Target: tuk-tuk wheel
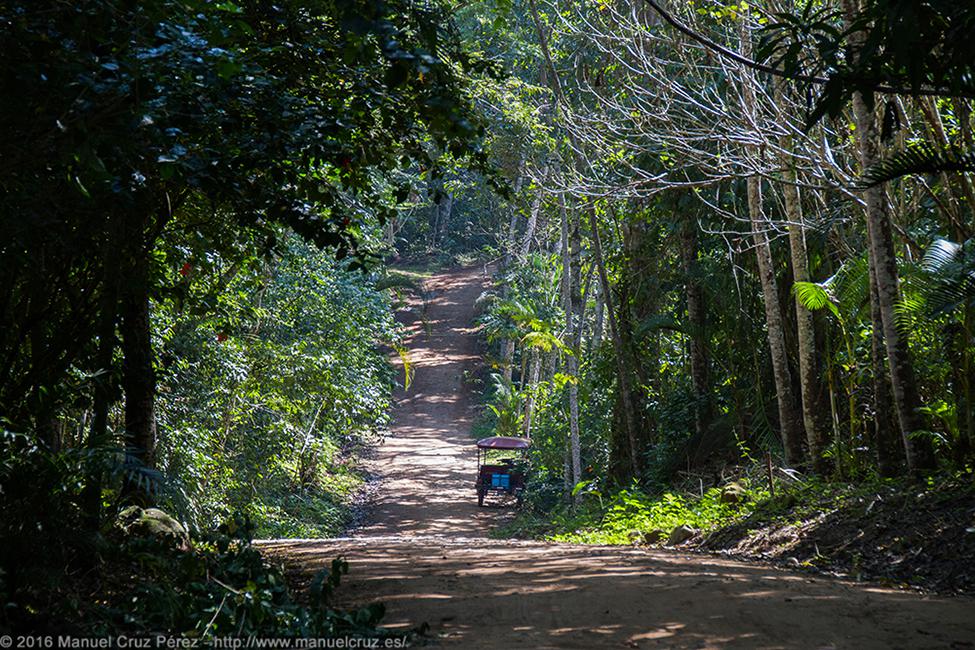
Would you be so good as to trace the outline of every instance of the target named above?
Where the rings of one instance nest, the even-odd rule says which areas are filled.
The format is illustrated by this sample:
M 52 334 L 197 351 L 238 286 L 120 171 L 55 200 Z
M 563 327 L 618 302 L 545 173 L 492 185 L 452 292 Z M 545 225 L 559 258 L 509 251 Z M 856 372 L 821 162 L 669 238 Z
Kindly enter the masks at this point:
M 478 494 L 478 506 L 483 506 L 485 496 L 484 492 L 479 491 Z

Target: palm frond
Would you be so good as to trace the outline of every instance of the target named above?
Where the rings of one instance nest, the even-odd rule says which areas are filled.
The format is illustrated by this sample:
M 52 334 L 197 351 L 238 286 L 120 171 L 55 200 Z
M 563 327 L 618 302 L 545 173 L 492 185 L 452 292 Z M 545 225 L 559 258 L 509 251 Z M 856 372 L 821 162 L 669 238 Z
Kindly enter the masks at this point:
M 855 314 L 861 307 L 869 302 L 870 278 L 868 257 L 865 255 L 845 261 L 837 272 L 822 283 L 849 316 Z
M 926 276 L 922 290 L 929 304 L 930 311 L 936 315 L 948 313 L 975 298 L 975 257 L 971 250 L 973 243 L 961 244 L 942 239 L 932 243 L 925 253 L 921 266 Z
M 841 319 L 839 310 L 827 288 L 820 284 L 811 282 L 795 282 L 792 289 L 793 293 L 800 305 L 811 311 L 817 311 L 827 307 L 838 319 Z
M 950 265 L 956 263 L 962 251 L 962 245 L 957 243 L 942 239 L 938 239 L 930 245 L 928 249 L 925 253 L 922 262 L 922 267 L 927 271 L 934 274 L 940 274 Z
M 905 334 L 911 331 L 915 327 L 919 320 L 925 316 L 927 309 L 926 302 L 923 296 L 919 295 L 904 295 L 894 304 L 894 319 L 897 329 Z
M 668 330 L 682 332 L 686 329 L 679 324 L 671 313 L 655 313 L 640 321 L 635 332 L 638 337 L 642 337 L 659 330 Z
M 539 349 L 545 352 L 549 352 L 554 349 L 565 350 L 565 345 L 559 338 L 547 331 L 541 330 L 536 330 L 528 333 L 522 338 L 522 342 L 526 347 Z
M 857 185 L 861 188 L 869 188 L 904 176 L 916 174 L 937 174 L 945 172 L 975 172 L 975 152 L 967 151 L 955 146 L 939 148 L 927 143 L 920 143 L 911 146 L 866 170 Z

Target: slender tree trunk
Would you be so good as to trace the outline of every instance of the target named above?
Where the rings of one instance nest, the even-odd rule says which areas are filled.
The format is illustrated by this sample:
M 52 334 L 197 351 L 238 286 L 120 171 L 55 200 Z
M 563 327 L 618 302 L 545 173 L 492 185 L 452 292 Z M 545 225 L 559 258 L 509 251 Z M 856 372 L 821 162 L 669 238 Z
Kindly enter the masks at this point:
M 578 358 L 574 346 L 575 338 L 574 329 L 573 280 L 576 276 L 572 267 L 572 247 L 570 234 L 568 213 L 563 199 L 560 206 L 561 216 L 562 263 L 562 295 L 566 329 L 565 340 L 570 352 L 566 361 L 568 374 L 572 379 L 568 385 L 569 415 L 569 440 L 570 460 L 568 465 L 571 470 L 571 480 L 573 487 L 581 481 L 581 466 L 578 399 Z
M 513 186 L 514 196 L 514 202 L 511 206 L 508 226 L 504 234 L 503 247 L 504 253 L 502 263 L 502 268 L 506 270 L 509 268 L 516 254 L 517 248 L 517 226 L 519 215 L 519 211 L 517 207 L 518 197 L 521 191 L 523 184 L 524 176 L 521 163 L 519 163 L 518 170 Z
M 435 200 L 431 213 L 431 227 L 429 243 L 430 250 L 434 251 L 442 241 L 442 237 L 445 232 L 451 216 L 453 204 L 453 198 L 447 191 L 442 179 L 431 180 L 429 187 L 434 196 Z
M 530 357 L 529 370 L 528 393 L 525 405 L 524 426 L 524 433 L 527 438 L 531 438 L 531 433 L 533 421 L 535 397 L 535 393 L 538 389 L 541 369 L 541 355 L 537 348 L 533 348 Z
M 502 299 L 506 301 L 510 294 L 509 284 L 506 277 L 513 261 L 517 231 L 518 210 L 512 206 L 508 227 L 503 236 L 503 245 L 504 253 L 501 266 L 503 279 L 502 292 Z M 510 382 L 513 375 L 513 363 L 516 345 L 513 338 L 505 338 L 502 347 L 502 372 L 505 379 Z M 514 183 L 514 192 L 516 196 L 521 192 L 523 177 L 519 164 L 519 171 Z M 524 382 L 524 376 L 520 380 Z
M 153 467 L 156 436 L 154 404 L 155 384 L 150 328 L 149 295 L 149 256 L 140 248 L 135 252 L 124 281 L 120 302 L 122 346 L 123 356 L 122 381 L 125 397 L 125 427 L 130 456 L 148 467 Z
M 797 321 L 798 352 L 803 424 L 814 471 L 822 475 L 829 473 L 829 462 L 824 453 L 829 440 L 822 416 L 823 411 L 820 398 L 820 380 L 817 361 L 814 318 L 812 312 L 804 307 L 796 296 L 794 303 Z M 803 216 L 795 168 L 792 160 L 783 160 L 784 173 L 782 188 L 786 219 L 788 226 L 793 282 L 810 282 L 810 277 Z M 780 106 L 787 105 L 785 82 L 777 78 L 775 95 Z M 792 135 L 786 134 L 780 137 L 779 142 L 782 151 L 793 151 Z
M 543 201 L 543 192 L 541 187 L 535 189 L 535 192 L 530 209 L 528 222 L 520 244 L 518 256 L 521 261 L 525 261 L 531 249 L 532 242 L 537 228 L 537 224 Z M 547 177 L 548 169 L 547 164 L 542 167 L 540 175 L 543 180 Z
M 973 315 L 971 306 L 962 307 L 961 322 L 950 344 L 950 353 L 954 355 L 953 381 L 956 404 L 959 439 L 955 443 L 954 450 L 956 464 L 962 465 L 970 450 L 970 440 L 974 426 L 972 404 L 975 397 L 973 393 L 971 336 Z M 963 173 L 952 174 L 942 173 L 944 185 L 948 191 L 947 202 L 951 207 L 949 216 L 951 220 L 954 240 L 962 244 L 970 238 L 970 219 L 975 209 L 975 188 L 970 177 Z M 940 148 L 948 148 L 951 144 L 940 115 L 938 105 L 934 98 L 920 98 L 918 102 L 929 125 L 933 142 Z M 954 100 L 960 136 L 967 149 L 971 151 L 973 146 L 969 112 L 968 100 Z M 959 192 L 953 191 L 952 179 L 959 185 Z
M 815 322 L 812 312 L 804 308 L 796 298 L 794 302 L 796 311 L 800 382 L 803 422 L 810 454 L 814 471 L 822 475 L 828 474 L 831 465 L 825 455 L 825 450 L 828 443 L 828 434 L 822 418 L 823 411 L 820 398 L 820 380 L 816 350 Z M 789 233 L 794 282 L 809 282 L 809 277 L 804 233 L 801 227 L 794 226 L 790 222 Z M 789 204 L 788 197 L 785 204 Z
M 106 442 L 109 412 L 115 390 L 115 376 L 113 359 L 118 343 L 116 331 L 119 313 L 119 298 L 121 281 L 118 233 L 118 219 L 110 214 L 106 221 L 106 238 L 101 256 L 102 267 L 101 294 L 99 298 L 97 338 L 98 342 L 94 360 L 95 373 L 92 417 L 86 447 L 93 449 Z M 81 498 L 87 523 L 93 529 L 98 529 L 101 510 L 102 475 L 96 470 L 89 473 Z
M 895 426 L 892 420 L 893 406 L 883 338 L 883 327 L 876 281 L 871 268 L 870 273 L 870 302 L 872 329 L 871 340 L 871 360 L 873 384 L 874 438 L 874 447 L 879 471 L 882 476 L 889 477 L 897 475 L 903 454 L 903 449 L 895 430 Z
M 597 351 L 601 347 L 603 333 L 605 325 L 604 324 L 605 302 L 600 283 L 597 283 L 594 291 L 595 297 L 595 309 L 593 329 L 593 334 L 590 343 L 590 353 Z
M 53 363 L 49 357 L 48 328 L 43 318 L 44 302 L 50 290 L 47 284 L 49 275 L 46 271 L 46 247 L 42 246 L 33 262 L 34 266 L 29 282 L 31 298 L 28 303 L 27 321 L 33 325 L 29 328 L 29 337 L 31 390 L 29 399 L 35 434 L 54 452 L 60 451 L 62 442 L 57 427 L 54 393 L 56 386 L 56 375 L 52 370 Z
M 797 465 L 803 461 L 802 446 L 803 433 L 792 392 L 792 379 L 789 367 L 784 327 L 781 314 L 778 289 L 775 281 L 774 266 L 767 231 L 770 223 L 764 212 L 762 196 L 761 179 L 757 174 L 747 178 L 747 190 L 750 219 L 764 301 L 773 374 L 776 387 L 779 422 L 786 464 Z M 742 89 L 745 112 L 754 128 L 758 130 L 758 108 L 754 89 L 755 79 L 749 70 L 742 73 Z M 751 55 L 751 42 L 745 21 L 741 21 L 740 34 L 743 54 Z M 756 144 L 748 147 L 749 154 L 758 166 L 760 153 Z
M 973 344 L 975 337 L 975 309 L 968 305 L 964 310 L 961 336 L 962 372 L 961 384 L 963 395 L 959 405 L 960 453 L 966 458 L 970 457 L 975 449 L 975 362 Z M 955 99 L 962 142 L 969 152 L 975 150 L 975 137 L 973 137 L 971 118 L 972 113 L 970 99 Z M 975 216 L 975 199 L 972 199 L 968 207 L 970 216 Z M 965 181 L 971 186 L 971 177 L 965 176 Z
M 505 380 L 509 382 L 512 381 L 513 373 L 513 362 L 515 351 L 515 341 L 511 338 L 507 338 L 503 340 L 502 351 L 502 373 Z
M 438 184 L 434 179 L 428 180 L 428 197 L 432 194 L 434 201 L 430 214 L 428 246 L 429 252 L 435 251 L 437 244 L 437 235 L 440 229 L 439 221 L 440 217 L 440 203 L 437 192 Z
M 960 363 L 957 371 L 958 377 L 955 381 L 959 395 L 956 397 L 958 417 L 959 438 L 956 442 L 956 461 L 960 467 L 973 451 L 973 437 L 975 437 L 975 392 L 975 377 L 973 377 L 973 354 L 972 343 L 975 324 L 975 309 L 966 304 L 963 308 L 962 322 L 956 337 L 957 353 Z
M 439 228 L 439 232 L 437 238 L 438 241 L 443 242 L 444 237 L 449 225 L 452 214 L 454 199 L 452 195 L 446 192 L 445 196 L 440 204 L 440 216 L 438 220 Z
M 685 289 L 688 327 L 689 333 L 689 351 L 691 376 L 695 399 L 694 414 L 695 431 L 700 441 L 710 428 L 711 412 L 709 365 L 706 342 L 706 310 L 703 291 L 697 271 L 697 260 L 698 256 L 696 224 L 689 219 L 684 224 L 681 231 L 681 256 L 685 280 Z
M 877 294 L 894 400 L 909 472 L 934 467 L 933 451 L 929 441 L 914 438 L 914 433 L 924 429 L 923 421 L 918 410 L 920 403 L 913 370 L 905 340 L 897 328 L 895 318 L 895 306 L 899 296 L 899 279 L 892 237 L 892 226 L 883 186 L 879 185 L 865 190 L 863 194 L 868 234 L 870 258 L 877 287 Z M 861 168 L 865 170 L 881 161 L 877 122 L 868 97 L 856 91 L 852 98 Z M 858 0 L 843 0 L 848 22 L 852 23 L 859 11 Z M 852 46 L 856 57 L 862 44 L 863 35 Z
M 963 242 L 970 237 L 970 228 L 964 216 L 965 209 L 964 204 L 968 206 L 975 206 L 975 187 L 967 174 L 963 173 L 950 174 L 945 172 L 941 174 L 947 197 L 947 202 L 951 207 L 949 217 L 954 230 L 954 236 L 958 242 Z M 940 115 L 937 102 L 933 97 L 919 98 L 917 102 L 930 130 L 930 139 L 938 148 L 949 148 L 951 144 Z M 962 101 L 957 103 L 958 107 L 958 118 L 963 141 L 965 127 L 962 119 L 965 109 L 961 105 L 966 103 Z
M 543 71 L 547 71 L 552 76 L 542 75 L 550 84 L 556 99 L 556 107 L 566 102 L 559 76 L 553 62 L 546 35 L 543 29 L 536 0 L 529 0 L 529 6 L 539 39 L 539 43 L 546 65 Z M 629 381 L 624 368 L 621 365 L 620 388 L 624 392 L 623 399 L 627 413 L 629 439 L 632 447 L 632 461 L 635 475 L 639 474 L 638 457 L 636 450 L 636 432 L 633 418 L 635 413 L 632 408 L 632 395 L 629 391 Z M 596 236 L 597 263 L 600 267 L 600 272 L 604 293 L 608 287 L 608 283 L 598 248 L 599 248 L 597 226 L 593 215 L 590 220 Z M 566 257 L 568 249 L 567 217 L 564 202 L 561 207 L 563 211 L 563 238 L 564 272 L 570 271 Z M 618 353 L 622 352 L 622 345 L 617 331 L 614 337 Z M 567 134 L 571 142 L 576 145 L 575 138 L 570 130 Z M 609 309 L 611 325 L 613 324 L 612 307 L 606 302 Z M 566 306 L 571 308 L 571 297 L 568 297 Z M 618 363 L 623 364 L 622 358 L 618 357 Z M 578 472 L 581 476 L 581 465 Z M 610 296 L 606 295 L 607 302 Z M 567 289 L 572 290 L 570 285 Z
M 568 501 L 575 484 L 572 481 L 572 471 L 570 455 L 570 446 L 566 443 L 563 447 L 563 498 Z
M 623 423 L 625 427 L 628 446 L 631 477 L 640 477 L 640 457 L 638 440 L 639 436 L 636 413 L 632 399 L 633 395 L 630 375 L 625 364 L 626 353 L 619 326 L 613 307 L 610 287 L 604 261 L 596 216 L 594 210 L 590 214 L 590 225 L 593 241 L 593 250 L 600 282 L 600 288 L 606 304 L 606 311 L 610 327 L 610 333 L 614 348 L 620 399 L 623 409 Z
M 769 345 L 775 384 L 781 434 L 786 464 L 794 466 L 802 463 L 802 431 L 792 392 L 792 380 L 789 368 L 784 328 L 780 311 L 779 293 L 775 282 L 773 262 L 766 229 L 769 224 L 763 212 L 760 180 L 756 175 L 747 179 L 748 200 L 759 273 L 765 306 Z

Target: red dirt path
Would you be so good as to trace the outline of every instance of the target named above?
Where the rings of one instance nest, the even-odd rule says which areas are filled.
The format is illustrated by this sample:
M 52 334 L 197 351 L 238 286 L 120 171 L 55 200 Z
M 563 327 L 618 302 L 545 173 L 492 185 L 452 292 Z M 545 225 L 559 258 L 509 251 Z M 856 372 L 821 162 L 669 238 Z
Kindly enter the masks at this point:
M 389 625 L 408 627 L 428 621 L 432 644 L 463 648 L 975 648 L 975 602 L 969 599 L 933 597 L 845 583 L 757 565 L 659 550 L 490 540 L 485 535 L 510 510 L 477 507 L 473 486 L 475 463 L 470 429 L 472 404 L 462 376 L 476 366 L 476 339 L 472 332 L 473 302 L 488 283 L 481 267 L 440 273 L 428 281 L 427 331 L 420 319 L 413 323 L 410 348 L 416 376 L 409 392 L 399 397 L 391 435 L 378 451 L 372 469 L 384 478 L 367 522 L 349 538 L 329 540 L 270 540 L 264 543 L 269 554 L 288 563 L 293 571 L 308 578 L 341 553 L 350 561 L 350 573 L 339 590 L 340 606 L 362 605 L 378 600 L 387 603 Z

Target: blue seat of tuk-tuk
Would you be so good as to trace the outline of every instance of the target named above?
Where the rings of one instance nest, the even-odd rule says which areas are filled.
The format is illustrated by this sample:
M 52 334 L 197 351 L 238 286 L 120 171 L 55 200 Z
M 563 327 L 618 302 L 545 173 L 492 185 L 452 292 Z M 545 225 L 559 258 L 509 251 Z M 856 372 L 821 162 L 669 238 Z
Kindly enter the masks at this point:
M 491 475 L 491 485 L 493 488 L 508 489 L 510 488 L 510 482 L 511 478 L 510 474 L 501 474 L 495 473 Z

